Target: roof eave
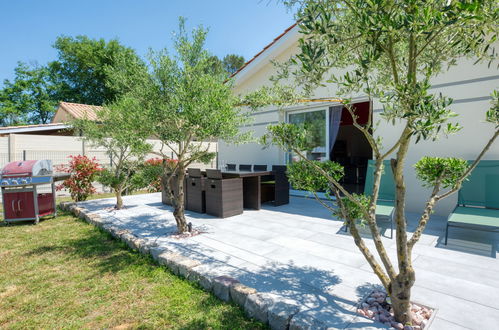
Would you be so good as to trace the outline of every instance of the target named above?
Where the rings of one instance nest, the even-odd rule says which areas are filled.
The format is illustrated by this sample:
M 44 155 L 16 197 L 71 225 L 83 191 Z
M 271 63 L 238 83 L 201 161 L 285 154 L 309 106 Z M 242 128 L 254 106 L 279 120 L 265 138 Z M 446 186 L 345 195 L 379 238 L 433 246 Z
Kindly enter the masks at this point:
M 299 29 L 297 24 L 292 26 L 292 27 L 276 40 L 274 41 L 252 59 L 245 64 L 240 70 L 233 75 L 232 79 L 234 79 L 234 84 L 238 85 L 242 83 L 248 79 L 252 74 L 260 69 L 272 59 L 278 56 L 282 51 L 282 50 L 286 49 L 294 43 L 299 39 Z
M 12 134 L 21 133 L 36 132 L 53 130 L 57 130 L 70 128 L 70 125 L 65 124 L 61 124 L 59 125 L 43 125 L 31 127 L 17 127 L 6 129 L 0 129 L 0 134 Z

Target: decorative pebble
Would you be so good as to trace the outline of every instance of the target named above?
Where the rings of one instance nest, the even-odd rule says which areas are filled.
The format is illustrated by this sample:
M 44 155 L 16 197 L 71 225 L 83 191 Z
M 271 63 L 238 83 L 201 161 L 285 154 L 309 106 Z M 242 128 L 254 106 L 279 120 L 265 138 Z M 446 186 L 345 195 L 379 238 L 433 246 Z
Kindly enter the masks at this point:
M 396 322 L 392 322 L 391 325 L 394 328 L 398 330 L 403 330 L 404 328 L 403 324 L 401 323 Z
M 366 300 L 359 305 L 358 314 L 367 317 L 390 327 L 390 326 L 398 330 L 423 330 L 427 325 L 431 315 L 432 310 L 424 306 L 411 303 L 410 309 L 412 316 L 412 326 L 408 325 L 404 326 L 402 323 L 396 322 L 393 314 L 391 311 L 390 300 L 386 293 L 381 291 L 375 290 L 366 299 Z

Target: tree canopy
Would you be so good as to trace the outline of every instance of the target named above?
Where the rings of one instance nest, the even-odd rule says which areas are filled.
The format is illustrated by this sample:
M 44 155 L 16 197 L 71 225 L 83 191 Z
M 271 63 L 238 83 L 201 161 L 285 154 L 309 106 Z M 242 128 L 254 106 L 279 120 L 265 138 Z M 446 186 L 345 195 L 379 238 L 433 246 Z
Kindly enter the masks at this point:
M 194 162 L 208 162 L 216 156 L 201 142 L 222 139 L 228 142 L 240 142 L 247 139 L 247 134 L 240 134 L 239 127 L 249 121 L 246 111 L 239 107 L 241 100 L 233 94 L 231 82 L 227 80 L 227 73 L 223 71 L 213 70 L 213 57 L 205 48 L 206 30 L 200 27 L 193 30 L 192 35 L 185 30 L 184 20 L 180 19 L 179 29 L 174 38 L 174 50 L 151 51 L 146 64 L 136 60 L 131 70 L 122 70 L 120 66 L 110 70 L 110 84 L 124 96 L 140 104 L 145 114 L 137 124 L 150 128 L 150 135 L 156 138 L 166 146 L 161 156 L 168 159 L 173 151 L 176 161 L 168 174 L 172 183 L 174 175 L 178 178 L 176 181 L 178 194 L 170 199 L 174 201 L 174 213 L 179 232 L 187 231 L 183 208 L 183 179 L 186 168 Z M 121 57 L 119 62 L 127 66 L 126 59 Z
M 143 161 L 144 156 L 150 151 L 152 147 L 146 140 L 149 136 L 150 132 L 146 125 L 141 124 L 147 121 L 145 113 L 140 103 L 135 99 L 123 96 L 112 103 L 105 106 L 97 112 L 97 121 L 82 119 L 75 120 L 72 124 L 75 129 L 82 131 L 84 140 L 88 141 L 90 145 L 96 146 L 104 149 L 110 158 L 111 162 L 111 167 L 105 169 L 99 173 L 99 181 L 107 186 L 112 187 L 116 195 L 116 209 L 121 209 L 123 205 L 122 194 L 131 184 L 132 174 Z
M 53 84 L 50 83 L 51 79 L 51 74 L 47 67 L 36 65 L 29 66 L 29 65 L 20 61 L 15 69 L 15 78 L 12 82 L 8 80 L 4 80 L 4 88 L 0 90 L 0 123 L 4 126 L 37 123 L 46 123 L 50 122 L 56 106 L 55 95 L 57 92 Z
M 53 46 L 58 52 L 58 59 L 48 64 L 49 69 L 53 72 L 54 79 L 53 83 L 57 86 L 57 98 L 64 101 L 94 105 L 100 105 L 113 102 L 117 97 L 117 91 L 107 84 L 107 79 L 106 68 L 115 66 L 117 58 L 137 59 L 138 56 L 132 48 L 124 46 L 116 39 L 112 39 L 108 41 L 102 39 L 92 39 L 86 36 L 77 36 L 75 37 L 59 36 Z M 126 63 L 120 63 L 121 69 L 127 70 Z
M 208 67 L 211 72 L 222 73 L 226 73 L 227 77 L 231 75 L 237 71 L 245 62 L 244 57 L 239 55 L 233 54 L 228 54 L 221 59 L 214 55 L 210 56 L 209 60 L 212 64 Z
M 57 59 L 44 65 L 19 63 L 15 70 L 15 78 L 11 81 L 6 79 L 0 92 L 0 124 L 5 125 L 13 125 L 47 123 L 51 120 L 57 104 L 62 101 L 95 105 L 110 104 L 118 99 L 120 91 L 115 89 L 113 85 L 108 83 L 108 71 L 116 66 L 119 58 L 120 70 L 131 70 L 134 64 L 143 61 L 133 49 L 124 45 L 117 40 L 94 39 L 81 35 L 75 37 L 63 36 L 58 37 L 53 45 L 57 52 Z M 211 66 L 207 67 L 208 71 L 223 74 L 227 77 L 244 63 L 244 57 L 233 54 L 228 54 L 222 60 L 215 56 L 211 56 Z

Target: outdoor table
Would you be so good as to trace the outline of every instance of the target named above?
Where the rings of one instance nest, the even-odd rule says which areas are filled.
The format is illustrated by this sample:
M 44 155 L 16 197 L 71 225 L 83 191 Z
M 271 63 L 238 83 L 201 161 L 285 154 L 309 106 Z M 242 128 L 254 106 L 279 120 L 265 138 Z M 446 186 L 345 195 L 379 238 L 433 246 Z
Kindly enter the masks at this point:
M 228 178 L 242 178 L 243 182 L 243 204 L 244 208 L 247 208 L 259 210 L 261 207 L 261 176 L 273 176 L 275 172 L 271 171 L 222 171 L 223 177 Z

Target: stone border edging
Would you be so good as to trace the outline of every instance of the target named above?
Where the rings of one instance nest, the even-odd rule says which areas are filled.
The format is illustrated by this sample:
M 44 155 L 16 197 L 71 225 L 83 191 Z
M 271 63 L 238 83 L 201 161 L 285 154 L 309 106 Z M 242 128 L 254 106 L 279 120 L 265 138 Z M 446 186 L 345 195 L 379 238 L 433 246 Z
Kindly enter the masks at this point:
M 196 260 L 191 259 L 174 252 L 169 251 L 132 234 L 130 230 L 123 230 L 102 219 L 99 214 L 91 214 L 89 210 L 79 206 L 74 202 L 61 202 L 58 208 L 72 213 L 77 217 L 109 233 L 115 238 L 124 242 L 132 249 L 144 254 L 149 254 L 159 265 L 166 266 L 176 275 L 181 276 L 189 281 L 198 283 L 202 288 L 227 302 L 231 301 L 242 307 L 247 315 L 268 325 L 273 329 L 289 329 L 293 330 L 312 329 L 326 329 L 325 324 L 308 313 L 301 311 L 300 306 L 284 301 L 275 300 L 267 294 L 258 292 L 253 288 L 243 285 L 236 279 L 226 275 L 218 276 L 209 275 L 205 270 L 202 263 Z

